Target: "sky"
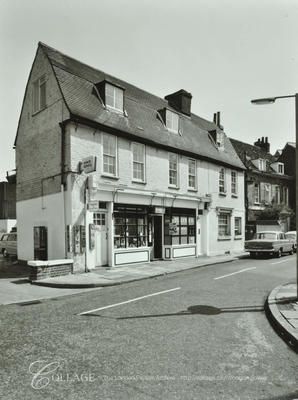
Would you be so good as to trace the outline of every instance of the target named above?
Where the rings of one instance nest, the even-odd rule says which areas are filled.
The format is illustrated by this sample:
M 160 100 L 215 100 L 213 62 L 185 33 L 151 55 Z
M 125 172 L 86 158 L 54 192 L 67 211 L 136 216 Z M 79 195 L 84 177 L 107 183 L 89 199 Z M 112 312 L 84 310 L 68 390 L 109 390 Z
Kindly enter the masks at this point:
M 73 0 L 0 0 L 0 47 L 1 51 L 0 74 L 0 180 L 4 179 L 7 171 L 15 168 L 13 145 L 27 81 L 39 40 L 68 55 L 161 97 L 183 88 L 192 93 L 192 112 L 211 121 L 215 112 L 221 111 L 221 123 L 228 136 L 251 144 L 259 138 L 268 136 L 272 152 L 283 147 L 287 141 L 295 142 L 295 108 L 294 99 L 282 99 L 271 105 L 261 106 L 251 105 L 250 100 L 255 98 L 295 94 L 298 90 L 298 0 Z

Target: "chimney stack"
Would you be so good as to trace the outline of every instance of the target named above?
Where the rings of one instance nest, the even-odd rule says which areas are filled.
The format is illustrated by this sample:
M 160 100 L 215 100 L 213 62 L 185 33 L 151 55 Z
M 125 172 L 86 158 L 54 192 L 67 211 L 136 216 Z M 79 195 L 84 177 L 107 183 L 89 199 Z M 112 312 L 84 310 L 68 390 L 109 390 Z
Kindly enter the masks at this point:
M 192 97 L 191 93 L 187 92 L 183 89 L 182 89 L 178 91 L 169 95 L 165 96 L 165 99 L 168 100 L 168 104 L 176 110 L 186 115 L 190 116 L 191 114 L 191 101 Z
M 224 129 L 222 125 L 220 123 L 220 112 L 216 112 L 215 114 L 214 112 L 213 120 L 214 124 L 220 129 L 222 130 Z
M 270 153 L 270 143 L 268 141 L 268 137 L 263 137 L 260 139 L 259 137 L 258 140 L 253 144 L 263 150 L 264 152 L 269 153 Z

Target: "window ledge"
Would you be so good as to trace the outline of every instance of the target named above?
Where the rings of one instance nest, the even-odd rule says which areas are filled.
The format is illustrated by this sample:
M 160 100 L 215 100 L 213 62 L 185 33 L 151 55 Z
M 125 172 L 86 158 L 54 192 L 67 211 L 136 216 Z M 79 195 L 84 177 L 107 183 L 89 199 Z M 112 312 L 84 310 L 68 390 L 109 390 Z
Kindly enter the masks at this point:
M 221 241 L 227 241 L 231 240 L 231 236 L 221 236 L 223 237 L 218 237 L 218 239 L 216 240 Z
M 241 240 L 244 238 L 241 236 L 238 236 L 234 237 L 234 240 Z
M 190 192 L 198 192 L 198 189 L 194 188 L 188 188 L 187 190 Z
M 231 197 L 234 198 L 238 198 L 238 194 L 234 194 L 232 193 Z
M 219 192 L 219 196 L 225 196 L 223 197 L 227 196 L 227 192 Z
M 114 179 L 115 180 L 119 180 L 119 176 L 112 175 L 106 174 L 101 174 L 101 177 L 106 178 Z
M 132 183 L 138 184 L 145 185 L 148 183 L 145 181 L 132 180 Z
M 179 190 L 180 188 L 178 186 L 170 185 L 169 184 L 168 188 L 171 189 Z

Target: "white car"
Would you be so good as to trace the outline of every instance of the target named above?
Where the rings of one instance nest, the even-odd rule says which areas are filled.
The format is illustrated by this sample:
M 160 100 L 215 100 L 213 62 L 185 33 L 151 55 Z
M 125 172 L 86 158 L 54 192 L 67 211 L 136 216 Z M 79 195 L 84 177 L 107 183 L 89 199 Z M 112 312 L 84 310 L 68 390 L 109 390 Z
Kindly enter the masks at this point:
M 290 240 L 293 244 L 294 251 L 297 252 L 297 232 L 295 231 L 289 231 L 285 233 L 285 237 Z

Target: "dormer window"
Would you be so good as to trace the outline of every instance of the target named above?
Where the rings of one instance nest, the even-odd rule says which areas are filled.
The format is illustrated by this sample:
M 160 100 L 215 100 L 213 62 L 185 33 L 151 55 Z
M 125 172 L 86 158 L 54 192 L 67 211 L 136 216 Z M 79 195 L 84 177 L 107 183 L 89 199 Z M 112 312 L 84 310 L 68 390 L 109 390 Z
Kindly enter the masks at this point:
M 284 163 L 279 162 L 275 162 L 271 164 L 272 169 L 277 173 L 283 175 L 284 175 Z
M 124 98 L 124 90 L 118 87 L 108 83 L 106 83 L 105 86 L 105 103 L 106 107 L 120 112 L 123 112 Z
M 172 132 L 177 133 L 179 132 L 179 116 L 178 114 L 167 109 L 166 110 L 166 119 L 165 123 L 168 130 Z
M 262 159 L 259 159 L 259 170 L 261 171 L 265 171 L 266 169 L 266 160 Z
M 216 143 L 219 148 L 223 148 L 224 144 L 224 133 L 221 131 L 217 131 L 216 136 Z
M 36 80 L 33 84 L 33 113 L 37 113 L 39 111 L 43 110 L 46 106 L 46 77 L 44 74 L 43 76 Z

